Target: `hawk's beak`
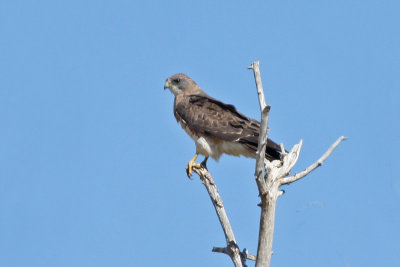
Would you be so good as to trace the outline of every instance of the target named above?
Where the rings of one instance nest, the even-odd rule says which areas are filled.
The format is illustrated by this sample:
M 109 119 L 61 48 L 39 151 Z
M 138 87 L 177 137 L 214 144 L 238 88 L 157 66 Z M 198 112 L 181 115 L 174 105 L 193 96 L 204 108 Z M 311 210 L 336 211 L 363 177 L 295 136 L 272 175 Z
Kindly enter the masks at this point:
M 170 83 L 168 79 L 167 79 L 164 86 L 164 90 L 170 87 Z

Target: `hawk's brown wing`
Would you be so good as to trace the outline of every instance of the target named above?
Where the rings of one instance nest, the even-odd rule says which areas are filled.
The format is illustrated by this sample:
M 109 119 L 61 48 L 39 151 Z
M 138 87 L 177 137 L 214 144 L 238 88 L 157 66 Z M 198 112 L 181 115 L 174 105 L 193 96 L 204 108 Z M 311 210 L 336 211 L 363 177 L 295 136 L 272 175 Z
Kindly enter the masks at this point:
M 206 135 L 226 141 L 242 143 L 255 151 L 257 150 L 260 123 L 253 119 L 249 118 L 237 111 L 235 107 L 221 102 L 208 96 L 202 95 L 189 95 L 182 98 L 175 106 L 174 112 L 177 119 L 182 121 L 193 131 L 201 135 Z M 267 144 L 266 156 L 270 159 L 279 159 L 280 151 L 280 147 L 269 138 Z

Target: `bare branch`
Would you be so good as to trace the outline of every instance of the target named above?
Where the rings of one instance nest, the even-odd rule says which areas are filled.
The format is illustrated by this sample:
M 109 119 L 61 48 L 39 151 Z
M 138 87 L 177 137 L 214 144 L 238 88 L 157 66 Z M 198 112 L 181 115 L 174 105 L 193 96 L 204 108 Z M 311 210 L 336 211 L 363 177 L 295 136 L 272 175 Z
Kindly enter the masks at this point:
M 294 145 L 290 151 L 285 155 L 284 155 L 282 160 L 280 161 L 281 165 L 277 167 L 277 163 L 275 166 L 268 167 L 272 164 L 267 165 L 269 170 L 269 171 L 268 175 L 272 177 L 276 180 L 287 176 L 290 172 L 294 165 L 296 164 L 300 154 L 301 149 L 303 142 L 301 139 L 299 143 Z
M 242 257 L 246 257 L 244 258 L 251 260 L 256 261 L 256 255 L 249 254 L 247 249 L 244 249 L 241 254 L 242 254 Z
M 241 253 L 241 257 L 249 260 L 256 261 L 256 255 L 249 254 L 247 249 L 244 249 Z M 214 252 L 223 253 L 229 255 L 229 251 L 227 247 L 222 247 L 224 248 L 219 247 L 215 247 L 211 250 Z
M 281 158 L 280 156 L 281 160 L 287 155 L 286 149 L 285 151 L 284 144 L 282 143 L 280 143 L 281 154 Z
M 227 247 L 222 251 L 220 250 L 216 252 L 222 252 L 230 256 L 235 266 L 236 267 L 246 267 L 245 260 L 247 258 L 243 258 L 240 251 L 238 246 L 231 226 L 226 212 L 224 208 L 222 199 L 219 194 L 218 190 L 214 181 L 211 175 L 206 168 L 202 166 L 201 168 L 195 168 L 193 169 L 199 176 L 207 190 L 213 204 L 221 225 L 225 235 Z
M 303 171 L 292 176 L 280 179 L 280 184 L 283 185 L 285 184 L 289 184 L 298 180 L 304 177 L 314 170 L 318 167 L 322 165 L 324 161 L 328 158 L 337 146 L 343 141 L 347 139 L 346 137 L 342 136 L 341 136 L 334 142 L 326 152 L 322 155 L 320 159 L 319 159 L 314 163 L 308 167 Z
M 229 255 L 228 248 L 226 247 L 220 248 L 222 247 L 213 247 L 212 252 L 223 253 Z
M 257 254 L 256 267 L 260 267 L 269 266 L 272 253 L 272 245 L 275 214 L 276 201 L 278 197 L 278 185 L 274 186 L 274 182 L 268 174 L 269 168 L 267 168 L 267 176 L 265 170 L 266 164 L 269 166 L 274 166 L 274 162 L 269 163 L 269 161 L 265 159 L 265 151 L 267 143 L 269 106 L 267 106 L 264 94 L 259 66 L 259 61 L 257 61 L 252 63 L 249 69 L 253 70 L 259 101 L 261 113 L 261 120 L 256 161 L 256 170 L 255 175 L 260 197 L 261 197 L 261 209 L 260 224 L 258 245 Z
M 264 177 L 265 177 L 265 167 L 264 163 L 265 159 L 265 154 L 267 143 L 268 138 L 267 140 L 268 119 L 270 107 L 269 106 L 265 106 L 265 107 L 262 111 L 262 117 L 260 127 L 260 131 L 258 143 L 258 146 L 256 154 L 256 168 L 255 177 L 260 194 L 261 195 L 267 194 L 266 193 L 267 189 Z
M 264 95 L 264 91 L 261 78 L 259 66 L 260 66 L 260 62 L 258 61 L 254 61 L 248 68 L 248 69 L 252 69 L 254 74 L 254 78 L 256 83 L 256 85 L 259 101 L 260 106 L 260 110 L 263 111 L 267 105 L 266 104 L 265 96 Z
M 268 118 L 270 107 L 266 105 L 266 103 L 261 78 L 259 66 L 259 61 L 255 61 L 248 68 L 253 70 L 255 80 L 256 84 L 259 101 L 261 112 L 261 120 L 259 137 L 258 144 L 256 160 L 256 167 L 255 176 L 260 195 L 265 195 L 267 190 L 267 189 L 264 177 L 265 177 L 265 168 L 264 164 L 265 156 L 265 152 L 267 144 L 268 124 Z

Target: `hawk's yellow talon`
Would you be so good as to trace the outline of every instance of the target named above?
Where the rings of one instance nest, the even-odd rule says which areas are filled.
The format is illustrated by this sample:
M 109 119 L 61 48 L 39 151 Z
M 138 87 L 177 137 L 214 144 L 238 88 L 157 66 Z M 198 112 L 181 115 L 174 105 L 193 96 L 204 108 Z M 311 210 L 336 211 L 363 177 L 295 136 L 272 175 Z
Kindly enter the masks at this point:
M 192 175 L 193 168 L 201 168 L 201 164 L 195 163 L 196 157 L 197 159 L 198 154 L 196 153 L 194 156 L 189 162 L 186 168 L 187 176 L 190 178 Z
M 188 163 L 188 166 L 186 167 L 186 171 L 189 178 L 192 176 L 193 168 L 197 168 L 197 169 L 201 168 L 201 164 L 196 163 L 192 164 L 190 167 Z

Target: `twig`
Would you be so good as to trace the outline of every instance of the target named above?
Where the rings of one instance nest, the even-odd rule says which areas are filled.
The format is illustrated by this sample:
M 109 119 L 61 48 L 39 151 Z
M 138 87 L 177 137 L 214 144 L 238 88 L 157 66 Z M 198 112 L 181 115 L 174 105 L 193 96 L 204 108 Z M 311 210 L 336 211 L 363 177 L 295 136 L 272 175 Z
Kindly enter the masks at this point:
M 298 180 L 304 177 L 314 170 L 318 167 L 322 165 L 324 161 L 328 158 L 338 145 L 343 141 L 347 139 L 347 137 L 342 136 L 337 139 L 323 155 L 318 160 L 301 172 L 289 177 L 284 178 L 280 179 L 280 184 L 282 185 L 289 184 Z
M 247 249 L 244 249 L 241 254 L 242 254 L 242 258 L 244 256 L 246 258 L 250 260 L 256 261 L 256 255 L 249 254 Z
M 264 95 L 264 91 L 261 78 L 259 66 L 260 66 L 260 62 L 259 61 L 255 61 L 247 68 L 253 70 L 254 78 L 255 79 L 258 96 L 260 107 L 260 111 L 264 110 L 267 105 L 266 104 L 265 96 Z
M 193 169 L 200 177 L 203 183 L 207 190 L 212 202 L 216 212 L 224 233 L 226 240 L 227 247 L 222 249 L 212 250 L 215 252 L 221 252 L 229 255 L 233 262 L 236 267 L 246 267 L 245 260 L 246 262 L 246 257 L 243 257 L 238 246 L 231 226 L 226 212 L 224 208 L 222 199 L 219 194 L 218 190 L 214 181 L 211 175 L 206 168 L 202 166 L 201 168 L 195 168 Z
M 256 255 L 249 254 L 247 249 L 244 249 L 241 253 L 241 257 L 247 259 L 251 260 L 256 261 Z M 216 252 L 223 253 L 229 255 L 229 249 L 226 247 L 220 248 L 222 247 L 215 247 L 211 250 L 214 252 Z

